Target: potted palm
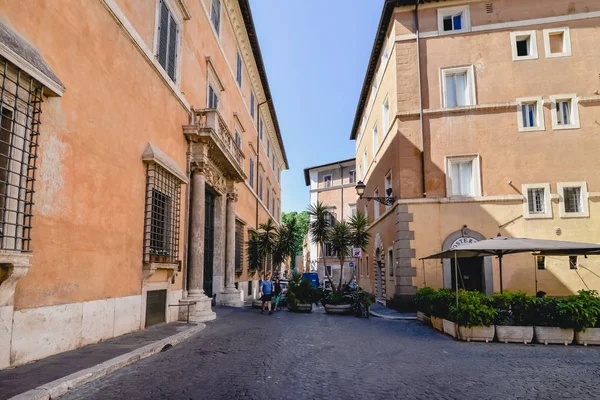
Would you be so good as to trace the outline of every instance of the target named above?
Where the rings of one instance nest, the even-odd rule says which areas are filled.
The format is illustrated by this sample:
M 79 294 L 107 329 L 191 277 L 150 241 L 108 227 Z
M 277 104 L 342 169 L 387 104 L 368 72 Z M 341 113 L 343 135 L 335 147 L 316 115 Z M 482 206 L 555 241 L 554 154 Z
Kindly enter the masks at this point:
M 593 290 L 580 290 L 578 294 L 569 298 L 571 307 L 570 307 L 572 315 L 573 323 L 575 330 L 575 339 L 577 344 L 582 344 L 586 346 L 589 344 L 596 345 L 600 345 L 600 298 L 597 291 Z
M 528 295 L 522 292 L 510 292 L 506 291 L 503 293 L 498 293 L 493 296 L 492 303 L 496 311 L 495 324 L 496 334 L 498 341 L 506 343 L 521 343 L 528 344 L 533 340 L 534 330 L 533 326 L 535 309 L 534 306 L 534 297 Z
M 320 251 L 320 256 L 324 258 L 325 252 L 325 244 L 328 243 L 331 230 L 331 215 L 327 207 L 322 202 L 318 202 L 315 204 L 310 206 L 308 209 L 310 220 L 308 230 L 312 243 L 318 246 Z M 330 282 L 333 282 L 326 268 L 324 268 L 325 274 Z M 317 257 L 317 265 L 319 261 Z M 331 288 L 335 291 L 335 287 Z
M 537 343 L 550 344 L 561 344 L 568 345 L 573 341 L 574 335 L 573 322 L 570 316 L 570 309 L 569 300 L 551 298 L 536 298 L 534 302 L 535 306 L 535 321 L 534 330 Z
M 338 259 L 340 264 L 340 276 L 338 285 L 327 299 L 325 303 L 325 309 L 327 313 L 336 314 L 345 314 L 350 312 L 352 307 L 351 300 L 344 295 L 342 290 L 343 268 L 346 259 L 350 254 L 350 248 L 353 239 L 351 230 L 348 224 L 344 221 L 335 224 L 331 230 L 329 237 L 329 242 L 333 251 Z
M 273 252 L 275 248 L 277 240 L 277 232 L 275 224 L 273 220 L 270 217 L 267 222 L 259 225 L 259 232 L 251 235 L 248 244 L 248 254 L 249 264 L 251 269 L 254 267 L 258 272 L 259 282 L 266 278 L 267 274 L 271 274 L 273 265 L 268 261 L 272 261 Z M 260 308 L 263 302 L 259 299 L 255 299 L 252 303 L 253 308 Z M 267 266 L 271 264 L 271 269 L 267 272 Z
M 349 225 L 351 229 L 352 236 L 351 247 L 354 248 L 360 249 L 365 253 L 370 240 L 370 234 L 367 230 L 369 224 L 368 219 L 364 213 L 357 211 L 355 215 L 349 220 Z M 353 269 L 353 273 L 350 282 L 352 282 L 356 276 L 356 269 Z
M 489 298 L 481 292 L 460 290 L 459 293 L 458 304 L 452 306 L 452 313 L 458 326 L 459 336 L 460 340 L 473 341 L 485 341 L 486 343 L 494 339 L 495 330 L 493 325 L 496 311 L 492 306 Z
M 288 310 L 292 312 L 309 313 L 312 311 L 312 303 L 318 300 L 317 292 L 313 287 L 310 281 L 302 278 L 301 274 L 293 274 L 293 275 L 287 286 L 287 298 Z

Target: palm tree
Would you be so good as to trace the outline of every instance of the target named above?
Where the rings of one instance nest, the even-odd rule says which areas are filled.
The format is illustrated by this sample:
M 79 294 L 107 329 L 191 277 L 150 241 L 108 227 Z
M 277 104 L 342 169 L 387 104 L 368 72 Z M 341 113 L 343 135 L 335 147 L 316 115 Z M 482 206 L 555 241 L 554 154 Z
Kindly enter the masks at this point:
M 330 214 L 327 207 L 321 202 L 317 202 L 316 204 L 312 205 L 307 209 L 310 217 L 309 228 L 309 233 L 312 243 L 318 245 L 320 248 L 320 255 L 324 258 L 325 254 L 324 249 L 325 243 L 328 243 L 330 231 L 331 231 Z M 328 273 L 327 268 L 325 268 L 325 274 L 331 282 L 331 278 Z M 318 257 L 317 259 L 317 265 L 318 263 Z
M 255 233 L 251 233 L 249 239 L 247 243 L 247 258 L 249 271 L 253 274 L 256 270 L 261 270 L 262 262 L 260 251 L 260 244 L 258 235 Z
M 258 240 L 258 247 L 261 264 L 263 267 L 263 276 L 258 278 L 264 277 L 267 271 L 266 270 L 269 260 L 273 261 L 272 260 L 272 256 L 275 246 L 277 238 L 275 222 L 270 218 L 269 218 L 267 222 L 259 225 L 259 229 L 262 230 L 257 234 Z M 268 271 L 272 273 L 272 262 L 271 265 L 271 271 Z
M 344 221 L 335 224 L 332 229 L 329 238 L 329 242 L 333 251 L 340 262 L 340 276 L 338 286 L 334 291 L 339 291 L 342 289 L 343 271 L 343 266 L 346 259 L 350 254 L 350 247 L 353 241 L 353 233 L 349 225 Z
M 364 253 L 368 246 L 370 239 L 370 235 L 367 230 L 368 224 L 368 219 L 364 213 L 359 211 L 350 219 L 349 223 L 352 233 L 352 241 L 351 246 L 354 248 L 360 248 Z

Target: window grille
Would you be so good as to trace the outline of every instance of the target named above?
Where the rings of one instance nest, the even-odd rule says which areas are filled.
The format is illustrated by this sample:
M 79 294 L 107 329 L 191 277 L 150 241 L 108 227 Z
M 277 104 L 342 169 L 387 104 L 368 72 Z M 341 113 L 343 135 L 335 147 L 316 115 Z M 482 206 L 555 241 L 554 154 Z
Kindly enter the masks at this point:
M 581 191 L 581 187 L 564 187 L 564 194 L 565 212 L 570 213 L 575 213 L 582 212 Z
M 30 251 L 30 237 L 34 188 L 40 121 L 43 88 L 40 84 L 0 56 L 0 77 L 1 81 L 0 96 L 0 248 L 5 250 Z
M 536 214 L 545 213 L 545 192 L 544 188 L 529 188 L 528 191 L 528 205 L 530 214 Z
M 240 222 L 236 220 L 235 241 L 235 270 L 237 274 L 241 274 L 243 271 L 243 259 L 244 255 L 243 254 L 244 232 L 244 225 Z
M 158 52 L 157 57 L 159 62 L 172 80 L 176 81 L 176 73 L 175 75 L 177 52 L 177 38 L 179 30 L 176 21 L 174 17 L 166 5 L 164 0 L 160 0 L 160 13 L 158 29 Z
M 144 263 L 176 263 L 179 259 L 180 200 L 180 191 L 181 182 L 173 175 L 156 163 L 149 163 L 147 167 L 146 192 L 145 215 L 144 244 Z
M 220 29 L 220 0 L 212 0 L 211 15 L 211 20 L 214 28 L 217 33 L 219 33 Z

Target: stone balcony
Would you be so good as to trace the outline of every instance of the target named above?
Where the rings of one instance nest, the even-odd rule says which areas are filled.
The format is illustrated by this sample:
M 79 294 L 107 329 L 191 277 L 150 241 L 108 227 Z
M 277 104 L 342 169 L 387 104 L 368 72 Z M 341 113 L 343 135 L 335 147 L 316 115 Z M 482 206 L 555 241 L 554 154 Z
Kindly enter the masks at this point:
M 183 126 L 184 134 L 192 144 L 191 150 L 193 162 L 207 162 L 209 158 L 225 175 L 227 179 L 231 179 L 235 181 L 242 181 L 246 179 L 244 171 L 244 161 L 245 157 L 242 151 L 235 142 L 235 140 L 227 125 L 217 109 L 208 109 L 196 110 L 192 109 L 189 124 Z

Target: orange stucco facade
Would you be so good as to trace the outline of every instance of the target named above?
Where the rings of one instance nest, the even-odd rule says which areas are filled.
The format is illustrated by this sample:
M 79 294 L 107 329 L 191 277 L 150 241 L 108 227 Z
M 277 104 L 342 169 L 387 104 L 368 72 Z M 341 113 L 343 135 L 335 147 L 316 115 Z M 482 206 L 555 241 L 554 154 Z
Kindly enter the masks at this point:
M 449 287 L 453 285 L 448 261 L 418 261 L 422 257 L 441 251 L 459 237 L 472 235 L 475 240 L 501 235 L 599 243 L 598 205 L 600 182 L 595 172 L 600 165 L 593 152 L 600 146 L 598 119 L 600 112 L 600 51 L 597 45 L 600 4 L 593 1 L 568 2 L 551 0 L 540 7 L 533 3 L 512 0 L 490 1 L 461 1 L 425 2 L 418 10 L 419 38 L 417 42 L 414 6 L 395 7 L 378 31 L 379 50 L 372 54 L 373 77 L 366 81 L 352 139 L 356 140 L 356 162 L 369 196 L 390 177 L 396 202 L 393 209 L 359 200 L 357 208 L 366 210 L 371 220 L 370 273 L 359 278 L 361 285 L 375 292 L 376 281 L 381 275 L 385 293 L 376 293 L 383 301 L 410 297 L 419 286 Z M 504 289 L 565 295 L 587 288 L 600 288 L 597 256 L 578 260 L 579 269 L 570 269 L 567 257 L 548 258 L 541 270 L 531 255 L 506 257 L 502 280 Z M 491 293 L 500 289 L 497 259 L 487 259 L 472 267 L 476 288 Z M 461 29 L 444 27 L 444 16 L 461 18 Z M 534 198 L 531 189 L 542 189 L 544 205 L 529 206 Z M 464 97 L 453 91 L 465 82 Z M 567 196 L 576 192 L 575 206 Z M 464 167 L 469 171 L 466 178 L 458 169 Z M 550 46 L 558 40 L 559 51 Z M 392 99 L 386 112 L 385 99 Z M 379 207 L 379 219 L 373 207 Z
M 214 169 L 206 177 L 206 187 L 216 195 L 215 250 L 213 289 L 217 297 L 226 285 L 233 247 L 225 244 L 233 226 L 242 225 L 243 243 L 248 239 L 248 231 L 270 218 L 279 221 L 281 193 L 280 172 L 287 169 L 287 162 L 257 43 L 249 39 L 249 31 L 256 35 L 244 1 L 133 0 L 102 0 L 65 3 L 52 1 L 0 1 L 0 22 L 36 49 L 62 83 L 65 92 L 43 97 L 29 263 L 3 307 L 7 307 L 1 322 L 12 336 L 23 336 L 18 340 L 2 340 L 0 368 L 25 362 L 144 327 L 147 291 L 166 290 L 168 305 L 184 300 L 189 287 L 189 252 L 201 245 L 190 234 L 195 166 L 205 162 Z M 177 181 L 180 200 L 177 260 L 169 266 L 145 265 L 143 256 L 147 198 L 147 169 L 153 162 L 183 173 Z M 158 61 L 159 13 L 164 4 L 178 27 L 174 80 Z M 196 111 L 210 108 L 208 85 L 215 87 L 219 100 L 215 126 L 190 124 Z M 257 278 L 248 275 L 243 244 L 234 279 L 240 300 L 254 295 L 247 283 Z M 90 319 L 112 321 L 100 338 L 91 334 Z M 257 170 L 268 184 L 270 204 L 259 196 Z M 211 159 L 215 146 L 221 146 L 222 159 L 235 160 L 230 167 Z M 164 309 L 166 322 L 178 319 L 177 306 Z M 220 4 L 218 31 L 209 18 L 216 4 Z M 155 150 L 151 158 L 142 160 L 150 142 Z M 184 134 L 183 127 L 191 125 L 200 133 Z M 238 53 L 241 60 L 241 85 L 237 79 Z M 35 337 L 48 329 L 46 344 Z M 207 159 L 197 159 L 200 149 L 207 149 Z M 262 121 L 262 140 L 258 137 L 259 117 Z M 0 52 L 0 59 L 10 63 L 12 59 Z M 205 141 L 202 129 L 211 132 Z

